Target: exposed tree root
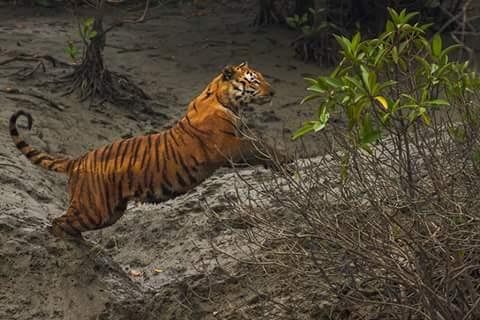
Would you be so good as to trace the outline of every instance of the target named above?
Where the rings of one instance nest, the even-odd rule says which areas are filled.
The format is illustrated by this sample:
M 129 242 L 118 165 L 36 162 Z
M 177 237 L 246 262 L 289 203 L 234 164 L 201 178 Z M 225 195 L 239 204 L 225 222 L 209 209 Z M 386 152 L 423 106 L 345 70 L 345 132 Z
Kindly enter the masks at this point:
M 106 34 L 114 28 L 122 25 L 125 23 L 140 23 L 144 21 L 150 5 L 150 0 L 146 0 L 145 8 L 142 15 L 138 18 L 132 21 L 125 20 L 117 22 L 105 29 L 103 27 L 104 4 L 105 0 L 96 0 L 97 15 L 93 23 L 94 36 L 90 38 L 86 37 L 82 39 L 86 48 L 83 55 L 81 64 L 77 65 L 63 62 L 51 56 L 47 55 L 40 56 L 21 54 L 0 62 L 0 66 L 15 62 L 37 62 L 33 68 L 22 68 L 11 75 L 25 79 L 33 75 L 39 70 L 46 71 L 46 66 L 47 62 L 51 64 L 55 67 L 59 66 L 64 67 L 73 68 L 72 72 L 53 82 L 67 86 L 64 95 L 68 95 L 78 91 L 81 101 L 89 99 L 94 100 L 107 101 L 113 104 L 126 104 L 139 103 L 143 104 L 143 100 L 149 100 L 150 98 L 141 88 L 136 85 L 126 76 L 109 70 L 104 66 L 103 53 L 105 46 L 106 38 Z
M 16 56 L 0 61 L 0 66 L 19 61 L 26 62 L 49 62 L 51 63 L 53 67 L 61 66 L 63 67 L 67 67 L 72 66 L 72 64 L 62 61 L 56 58 L 49 55 L 34 55 L 22 53 Z
M 62 78 L 60 82 L 67 84 L 67 89 L 64 95 L 69 95 L 76 91 L 79 92 L 81 101 L 98 99 L 102 101 L 107 101 L 113 104 L 129 104 L 141 102 L 150 98 L 142 89 L 137 86 L 126 76 L 110 71 L 104 66 L 103 53 L 105 45 L 106 33 L 112 29 L 115 25 L 105 30 L 103 28 L 103 13 L 101 9 L 103 6 L 103 1 L 98 6 L 99 12 L 92 26 L 97 35 L 88 41 L 85 41 L 86 47 L 82 61 L 80 65 L 75 66 L 73 72 Z
M 292 45 L 296 53 L 296 56 L 306 62 L 316 62 L 325 65 L 336 65 L 339 61 L 339 57 L 338 53 L 339 51 L 338 45 L 331 33 L 326 32 L 322 32 L 313 37 L 306 37 L 302 35 L 293 41 Z
M 13 76 L 23 80 L 33 76 L 39 70 L 46 72 L 47 66 L 69 68 L 73 68 L 73 71 L 66 76 L 51 82 L 54 83 L 68 85 L 64 95 L 68 95 L 79 89 L 82 101 L 92 98 L 96 98 L 116 104 L 128 104 L 142 100 L 149 100 L 150 98 L 145 92 L 131 81 L 127 76 L 105 69 L 103 65 L 103 58 L 98 50 L 90 49 L 87 53 L 86 59 L 79 65 L 65 62 L 49 55 L 34 55 L 22 53 L 4 60 L 0 61 L 0 67 L 18 62 L 35 63 L 34 67 L 28 66 L 23 66 L 7 76 Z M 28 95 L 44 101 L 49 105 L 59 110 L 64 110 L 59 105 L 37 93 L 20 92 L 16 89 L 7 88 L 0 91 L 7 94 Z
M 49 55 L 34 55 L 22 53 L 13 57 L 0 61 L 0 66 L 7 65 L 11 63 L 20 62 L 34 62 L 36 63 L 34 67 L 25 67 L 21 68 L 13 73 L 6 76 L 15 76 L 22 80 L 24 80 L 32 76 L 40 69 L 44 72 L 46 72 L 46 66 L 48 62 L 54 67 L 70 67 L 74 64 L 67 63 Z
M 12 96 L 7 96 L 7 98 L 16 101 L 26 101 L 32 103 L 34 103 L 29 99 L 18 97 L 21 96 L 27 96 L 35 98 L 42 101 L 43 102 L 50 107 L 51 107 L 60 111 L 64 111 L 65 107 L 44 96 L 39 93 L 31 91 L 27 92 L 14 88 L 0 88 L 0 92 L 9 95 L 14 95 Z
M 67 84 L 67 89 L 64 95 L 69 95 L 76 91 L 79 92 L 81 101 L 97 98 L 101 100 L 110 102 L 114 104 L 129 104 L 133 102 L 137 102 L 141 99 L 147 100 L 151 98 L 140 88 L 131 81 L 127 76 L 105 69 L 103 65 L 103 59 L 96 59 L 86 58 L 81 65 L 75 67 L 74 71 L 59 81 Z

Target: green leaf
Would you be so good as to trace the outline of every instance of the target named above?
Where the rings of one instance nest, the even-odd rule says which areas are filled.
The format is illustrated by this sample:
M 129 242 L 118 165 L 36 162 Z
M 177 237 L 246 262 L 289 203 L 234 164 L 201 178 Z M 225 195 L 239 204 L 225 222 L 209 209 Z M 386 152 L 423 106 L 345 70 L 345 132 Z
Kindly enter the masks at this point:
M 352 39 L 351 44 L 351 46 L 352 52 L 356 52 L 360 43 L 361 39 L 361 36 L 359 32 L 357 32 Z
M 366 96 L 362 96 L 362 97 L 358 99 L 359 100 L 347 106 L 346 110 L 346 114 L 348 119 L 348 128 L 352 128 L 359 123 L 361 117 L 362 111 L 363 111 L 365 106 L 368 99 Z
M 305 77 L 304 80 L 308 81 L 310 85 L 312 85 L 319 82 L 318 81 L 318 80 L 313 78 Z
M 408 14 L 405 17 L 404 23 L 406 23 L 410 21 L 411 19 L 419 14 L 419 12 L 412 12 Z
M 90 39 L 92 39 L 96 37 L 97 33 L 95 30 L 93 30 L 89 32 L 88 37 Z
M 420 29 L 424 32 L 434 25 L 434 23 L 429 23 L 427 24 L 422 25 L 421 24 Z
M 388 7 L 387 9 L 394 24 L 398 24 L 399 16 L 396 10 L 392 8 Z
M 412 108 L 413 110 L 407 115 L 407 119 L 412 123 L 415 122 L 420 115 L 418 111 L 418 105 L 417 108 Z
M 447 106 L 451 104 L 446 100 L 442 99 L 437 99 L 433 100 L 425 101 L 425 105 L 432 106 Z
M 427 61 L 427 60 L 422 57 L 418 56 L 413 57 L 419 62 L 422 64 L 423 69 L 428 70 L 430 70 L 430 65 Z
M 82 26 L 80 30 L 81 36 L 84 37 L 85 37 L 85 36 L 88 32 L 89 28 L 87 26 L 83 25 Z
M 319 94 L 313 94 L 315 95 L 310 95 L 306 97 L 301 100 L 300 104 L 303 104 L 309 101 L 317 99 L 323 96 Z
M 92 26 L 93 26 L 94 20 L 94 18 L 92 17 L 88 17 L 90 18 L 85 19 L 83 23 L 84 26 L 88 28 Z
M 431 120 L 429 116 L 426 112 L 425 112 L 421 114 L 421 117 L 425 125 L 430 126 L 431 122 Z
M 369 80 L 370 75 L 367 69 L 362 65 L 360 66 L 361 70 L 361 74 L 362 80 L 364 85 L 367 90 L 368 93 L 371 94 L 370 79 Z
M 460 44 L 456 44 L 451 46 L 450 46 L 444 49 L 441 53 L 439 57 L 441 59 L 449 54 L 451 51 L 463 48 L 464 46 Z
M 439 68 L 436 72 L 437 73 L 436 76 L 438 77 L 442 77 L 446 71 L 448 71 L 449 67 L 450 69 L 452 65 L 448 63 L 444 65 Z
M 412 96 L 408 94 L 403 94 L 403 92 L 400 96 L 408 101 L 408 103 L 412 104 L 416 104 L 417 100 Z
M 404 59 L 401 59 L 401 57 L 398 61 L 398 66 L 399 64 L 400 69 L 402 72 L 406 72 L 408 68 L 407 64 Z
M 343 51 L 344 56 L 347 58 L 352 59 L 352 45 L 349 39 L 343 36 L 334 35 L 335 38 L 340 45 Z
M 313 126 L 313 128 L 312 126 L 314 132 L 317 132 L 323 129 L 324 127 L 325 129 L 326 124 L 321 122 L 322 121 L 315 121 L 315 122 Z
M 342 105 L 346 105 L 350 103 L 351 99 L 351 97 L 347 95 L 346 95 L 340 100 L 340 104 Z
M 387 20 L 386 27 L 386 31 L 389 33 L 393 32 L 395 28 L 393 23 L 391 23 L 393 22 L 389 20 L 388 22 Z
M 314 130 L 313 127 L 313 123 L 314 122 L 310 121 L 306 123 L 305 123 L 303 127 L 299 129 L 293 134 L 292 139 L 293 140 L 295 140 L 305 135 L 305 134 Z
M 331 87 L 335 89 L 339 88 L 344 85 L 343 81 L 342 81 L 339 79 L 332 77 L 320 77 L 318 82 L 322 82 Z
M 378 52 L 377 52 L 373 62 L 374 66 L 378 66 L 379 64 L 383 59 L 385 57 L 386 51 L 383 47 L 384 46 L 379 46 L 378 48 Z
M 308 87 L 307 90 L 310 91 L 323 94 L 326 92 L 328 88 L 327 88 L 321 83 L 318 82 Z
M 366 92 L 363 86 L 362 87 L 362 82 L 361 82 L 356 78 L 348 76 L 345 76 L 344 79 L 346 83 L 346 85 L 352 87 L 352 89 L 360 89 L 361 91 L 366 93 Z
M 398 47 L 398 54 L 401 55 L 404 51 L 408 44 L 409 46 L 410 42 L 408 41 L 403 41 Z
M 380 139 L 381 135 L 381 131 L 377 130 L 373 125 L 369 114 L 367 113 L 365 116 L 359 129 L 360 143 L 363 146 L 367 146 L 372 143 L 375 142 Z
M 398 50 L 396 46 L 395 45 L 392 49 L 392 58 L 395 64 L 398 64 L 399 58 Z
M 379 84 L 378 89 L 379 91 L 383 91 L 383 90 L 393 86 L 397 84 L 398 82 L 394 80 L 389 80 L 383 83 Z
M 439 58 L 441 53 L 442 53 L 442 41 L 441 37 L 438 33 L 436 34 L 435 34 L 432 40 L 432 53 L 434 57 Z
M 319 119 L 317 123 L 315 124 L 314 125 L 314 131 L 317 132 L 323 129 L 327 124 L 330 117 L 330 115 L 326 107 L 322 107 L 319 114 Z
M 64 50 L 64 51 L 69 57 L 70 58 L 75 61 L 77 60 L 77 58 L 79 51 L 78 49 L 73 42 L 69 42 L 67 47 Z

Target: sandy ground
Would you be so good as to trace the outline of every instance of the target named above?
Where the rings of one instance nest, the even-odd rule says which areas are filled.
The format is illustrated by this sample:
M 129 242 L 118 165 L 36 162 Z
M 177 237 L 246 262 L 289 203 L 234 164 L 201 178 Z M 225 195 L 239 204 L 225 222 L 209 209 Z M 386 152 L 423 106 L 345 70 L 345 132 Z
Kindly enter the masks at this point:
M 314 111 L 314 105 L 299 106 L 299 102 L 306 93 L 303 77 L 324 73 L 320 68 L 293 59 L 293 52 L 289 44 L 296 34 L 277 26 L 258 28 L 250 26 L 255 11 L 251 9 L 253 2 L 219 1 L 207 7 L 203 15 L 194 15 L 197 9 L 188 6 L 160 5 L 151 10 L 151 20 L 143 24 L 128 25 L 111 32 L 105 56 L 108 67 L 132 77 L 153 99 L 148 105 L 150 109 L 81 103 L 73 96 L 61 97 L 62 90 L 45 82 L 68 70 L 48 66 L 46 73 L 38 71 L 35 76 L 23 81 L 12 75 L 23 63 L 0 65 L 0 89 L 11 88 L 30 93 L 39 93 L 61 105 L 60 110 L 29 95 L 0 93 L 0 289 L 0 319 L 251 319 L 244 310 L 258 304 L 258 296 L 220 273 L 210 242 L 214 241 L 233 256 L 239 245 L 228 231 L 213 227 L 205 213 L 204 199 L 219 212 L 229 215 L 223 197 L 237 184 L 234 173 L 222 169 L 206 182 L 188 194 L 156 206 L 132 204 L 123 218 L 112 227 L 87 234 L 88 243 L 83 245 L 56 240 L 45 229 L 54 217 L 61 215 L 67 204 L 64 177 L 33 166 L 16 150 L 8 134 L 8 117 L 20 107 L 31 112 L 35 119 L 33 131 L 21 130 L 30 143 L 49 152 L 77 155 L 129 134 L 137 134 L 164 128 L 183 115 L 187 105 L 225 65 L 239 63 L 245 60 L 265 74 L 275 87 L 277 95 L 271 105 L 252 108 L 245 113 L 251 125 L 270 140 L 286 140 Z M 0 7 L 0 59 L 4 60 L 20 53 L 47 54 L 66 60 L 63 50 L 69 40 L 78 40 L 75 19 L 69 11 Z M 110 21 L 124 15 L 122 8 L 113 12 Z M 322 148 L 311 140 L 306 142 L 314 152 Z M 235 269 L 235 260 L 227 259 L 222 264 Z M 247 169 L 243 174 L 254 175 L 252 169 Z M 287 142 L 287 147 L 293 148 L 294 144 Z

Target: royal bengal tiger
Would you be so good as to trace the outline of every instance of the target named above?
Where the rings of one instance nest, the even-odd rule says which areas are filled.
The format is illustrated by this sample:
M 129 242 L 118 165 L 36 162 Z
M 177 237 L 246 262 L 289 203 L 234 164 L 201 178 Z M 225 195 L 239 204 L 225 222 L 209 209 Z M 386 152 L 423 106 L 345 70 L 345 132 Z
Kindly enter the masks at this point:
M 18 133 L 16 122 L 20 116 L 27 117 L 29 130 L 32 126 L 32 116 L 24 111 L 18 111 L 11 116 L 9 123 L 10 134 L 17 148 L 33 163 L 46 169 L 67 174 L 70 204 L 65 214 L 54 219 L 50 231 L 59 238 L 82 238 L 82 232 L 101 228 L 112 225 L 123 215 L 128 201 L 133 200 L 144 202 L 161 202 L 187 192 L 212 175 L 215 170 L 231 161 L 236 161 L 273 166 L 274 161 L 262 154 L 252 140 L 242 135 L 239 128 L 240 124 L 239 109 L 251 103 L 260 105 L 271 101 L 274 91 L 261 73 L 243 63 L 235 67 L 228 66 L 189 104 L 186 115 L 171 128 L 160 133 L 138 136 L 118 141 L 91 151 L 77 158 L 57 157 L 38 150 L 29 145 Z M 281 162 L 287 159 L 271 147 L 267 147 L 267 154 L 273 154 Z

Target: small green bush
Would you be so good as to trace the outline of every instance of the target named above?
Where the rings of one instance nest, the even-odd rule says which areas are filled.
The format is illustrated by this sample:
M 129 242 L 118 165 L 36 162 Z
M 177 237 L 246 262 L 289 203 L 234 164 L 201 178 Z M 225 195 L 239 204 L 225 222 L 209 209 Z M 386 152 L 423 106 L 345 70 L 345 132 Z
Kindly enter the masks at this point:
M 217 218 L 216 222 L 236 235 L 235 242 L 239 244 L 237 258 L 247 266 L 241 273 L 242 279 L 253 279 L 247 284 L 266 299 L 258 306 L 264 319 L 382 319 L 415 320 L 480 319 L 480 169 L 480 99 L 478 95 L 480 84 L 477 74 L 469 69 L 468 63 L 452 61 L 451 55 L 458 46 L 444 47 L 441 37 L 437 35 L 427 40 L 427 26 L 412 23 L 415 14 L 390 10 L 391 19 L 386 25 L 386 29 L 378 38 L 362 41 L 359 33 L 351 39 L 337 37 L 343 57 L 336 70 L 328 76 L 309 79 L 311 95 L 304 100 L 319 103 L 318 114 L 294 135 L 295 139 L 316 131 L 320 142 L 328 145 L 324 155 L 296 161 L 298 176 L 285 174 L 253 183 L 246 181 L 249 190 L 235 193 L 227 217 Z
M 444 48 L 441 36 L 437 34 L 431 39 L 426 39 L 426 32 L 430 25 L 422 25 L 411 22 L 417 14 L 389 9 L 391 20 L 387 22 L 385 31 L 376 38 L 362 41 L 360 32 L 351 39 L 341 36 L 335 36 L 342 49 L 342 59 L 338 66 L 330 75 L 307 79 L 310 83 L 308 90 L 313 92 L 302 101 L 319 101 L 317 118 L 307 122 L 293 136 L 293 140 L 312 132 L 317 132 L 325 128 L 332 116 L 339 117 L 347 121 L 343 133 L 352 147 L 372 153 L 372 146 L 381 140 L 390 138 L 396 144 L 398 157 L 410 163 L 411 147 L 414 143 L 415 133 L 425 129 L 444 125 L 445 132 L 456 135 L 463 134 L 455 123 L 446 123 L 441 115 L 452 115 L 459 121 L 467 122 L 469 130 L 476 130 L 478 121 L 477 106 L 471 105 L 472 98 L 480 87 L 480 80 L 476 72 L 469 70 L 468 62 L 451 61 L 448 55 L 460 48 L 459 44 Z M 412 181 L 407 181 L 406 185 L 413 191 Z
M 84 51 L 94 37 L 96 37 L 97 33 L 93 28 L 93 26 L 95 19 L 91 17 L 80 22 L 79 27 L 79 34 L 83 44 L 84 44 Z M 67 47 L 63 50 L 72 61 L 77 62 L 79 57 L 79 50 L 73 41 L 69 41 Z

